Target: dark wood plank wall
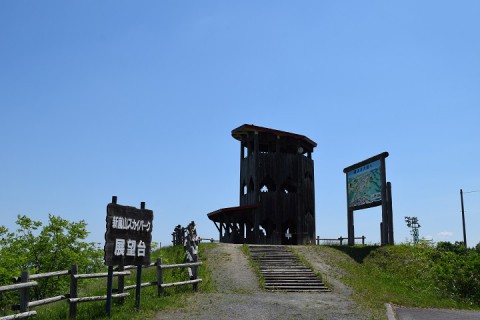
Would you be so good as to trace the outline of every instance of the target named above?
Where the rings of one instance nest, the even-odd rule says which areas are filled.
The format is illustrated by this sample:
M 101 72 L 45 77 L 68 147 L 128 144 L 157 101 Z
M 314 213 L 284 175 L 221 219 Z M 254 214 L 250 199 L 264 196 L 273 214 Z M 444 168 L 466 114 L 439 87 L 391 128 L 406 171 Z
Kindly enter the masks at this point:
M 277 152 L 253 152 L 249 149 L 247 157 L 241 157 L 240 172 L 240 205 L 259 204 L 256 214 L 257 221 L 267 232 L 268 237 L 264 242 L 273 244 L 283 243 L 302 244 L 313 243 L 315 236 L 314 168 L 313 160 L 303 155 Z M 267 192 L 261 192 L 262 183 L 266 180 L 273 184 Z M 284 235 L 288 227 L 293 238 L 287 241 Z M 284 192 L 284 186 L 291 191 L 287 193 Z M 248 192 L 244 194 L 245 184 Z M 253 181 L 253 191 L 251 185 Z

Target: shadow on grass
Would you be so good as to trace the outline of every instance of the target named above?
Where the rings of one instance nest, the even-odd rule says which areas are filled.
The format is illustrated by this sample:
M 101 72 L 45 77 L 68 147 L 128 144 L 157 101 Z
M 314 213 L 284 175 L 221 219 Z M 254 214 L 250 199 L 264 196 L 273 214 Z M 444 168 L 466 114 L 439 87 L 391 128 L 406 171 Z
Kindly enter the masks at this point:
M 378 246 L 336 246 L 332 245 L 331 248 L 341 251 L 347 254 L 348 255 L 358 263 L 363 263 L 363 260 L 373 251 L 380 247 Z

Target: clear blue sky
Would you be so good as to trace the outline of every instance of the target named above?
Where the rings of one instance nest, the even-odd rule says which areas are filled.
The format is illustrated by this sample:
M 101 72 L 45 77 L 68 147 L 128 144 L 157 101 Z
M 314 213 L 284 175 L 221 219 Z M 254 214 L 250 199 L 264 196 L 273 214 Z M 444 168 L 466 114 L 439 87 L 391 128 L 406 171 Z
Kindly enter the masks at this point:
M 416 215 L 421 223 L 420 235 L 439 241 L 462 241 L 460 191 L 480 191 L 480 1 L 93 1 L 32 1 L 4 0 L 0 2 L 0 223 L 12 229 L 18 213 L 46 222 L 49 212 L 73 221 L 86 220 L 91 241 L 104 243 L 106 206 L 115 194 L 120 204 L 138 206 L 142 200 L 155 213 L 153 241 L 169 244 L 174 226 L 195 220 L 202 237 L 217 237 L 217 230 L 205 214 L 216 209 L 239 205 L 239 143 L 231 137 L 231 130 L 246 123 L 302 134 L 319 143 L 314 152 L 316 200 L 316 231 L 322 237 L 347 236 L 345 177 L 343 168 L 387 150 L 387 180 L 392 182 L 395 240 L 400 243 L 411 237 L 403 217 Z M 480 242 L 480 192 L 464 194 L 469 246 Z M 380 208 L 356 211 L 356 235 L 366 235 L 369 242 L 379 242 Z

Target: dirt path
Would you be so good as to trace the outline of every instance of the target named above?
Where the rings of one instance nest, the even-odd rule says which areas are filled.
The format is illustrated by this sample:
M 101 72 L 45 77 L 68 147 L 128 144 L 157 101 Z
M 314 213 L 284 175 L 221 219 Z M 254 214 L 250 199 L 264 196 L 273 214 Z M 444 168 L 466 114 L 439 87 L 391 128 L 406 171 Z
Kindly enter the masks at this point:
M 164 311 L 158 314 L 155 319 L 197 319 L 201 320 L 244 319 L 273 319 L 277 320 L 290 319 L 370 319 L 371 315 L 362 313 L 351 299 L 351 290 L 335 279 L 331 267 L 319 257 L 318 253 L 314 255 L 307 247 L 298 247 L 298 252 L 305 256 L 319 272 L 326 271 L 332 276 L 328 279 L 334 286 L 333 291 L 329 293 L 290 293 L 262 291 L 259 287 L 258 280 L 247 259 L 241 251 L 241 245 L 221 244 L 206 252 L 209 267 L 220 293 L 208 294 L 197 294 L 189 299 L 187 308 L 176 310 Z

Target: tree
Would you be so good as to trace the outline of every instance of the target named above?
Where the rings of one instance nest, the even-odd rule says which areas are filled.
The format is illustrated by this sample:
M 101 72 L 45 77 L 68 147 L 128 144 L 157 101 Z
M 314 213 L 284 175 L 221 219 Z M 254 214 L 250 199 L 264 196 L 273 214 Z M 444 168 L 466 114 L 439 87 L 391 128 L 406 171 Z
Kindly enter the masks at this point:
M 31 274 L 65 270 L 69 270 L 72 264 L 78 264 L 80 269 L 85 272 L 94 272 L 100 270 L 103 266 L 103 251 L 95 243 L 84 242 L 88 234 L 85 221 L 71 222 L 58 216 L 49 214 L 48 224 L 42 227 L 42 223 L 31 219 L 24 215 L 18 215 L 16 223 L 19 228 L 14 232 L 10 232 L 4 226 L 0 226 L 0 285 L 11 284 L 12 277 L 18 277 L 23 270 L 29 270 Z M 34 299 L 41 299 L 59 292 L 67 293 L 69 277 L 56 277 L 38 281 L 39 285 L 33 288 Z

